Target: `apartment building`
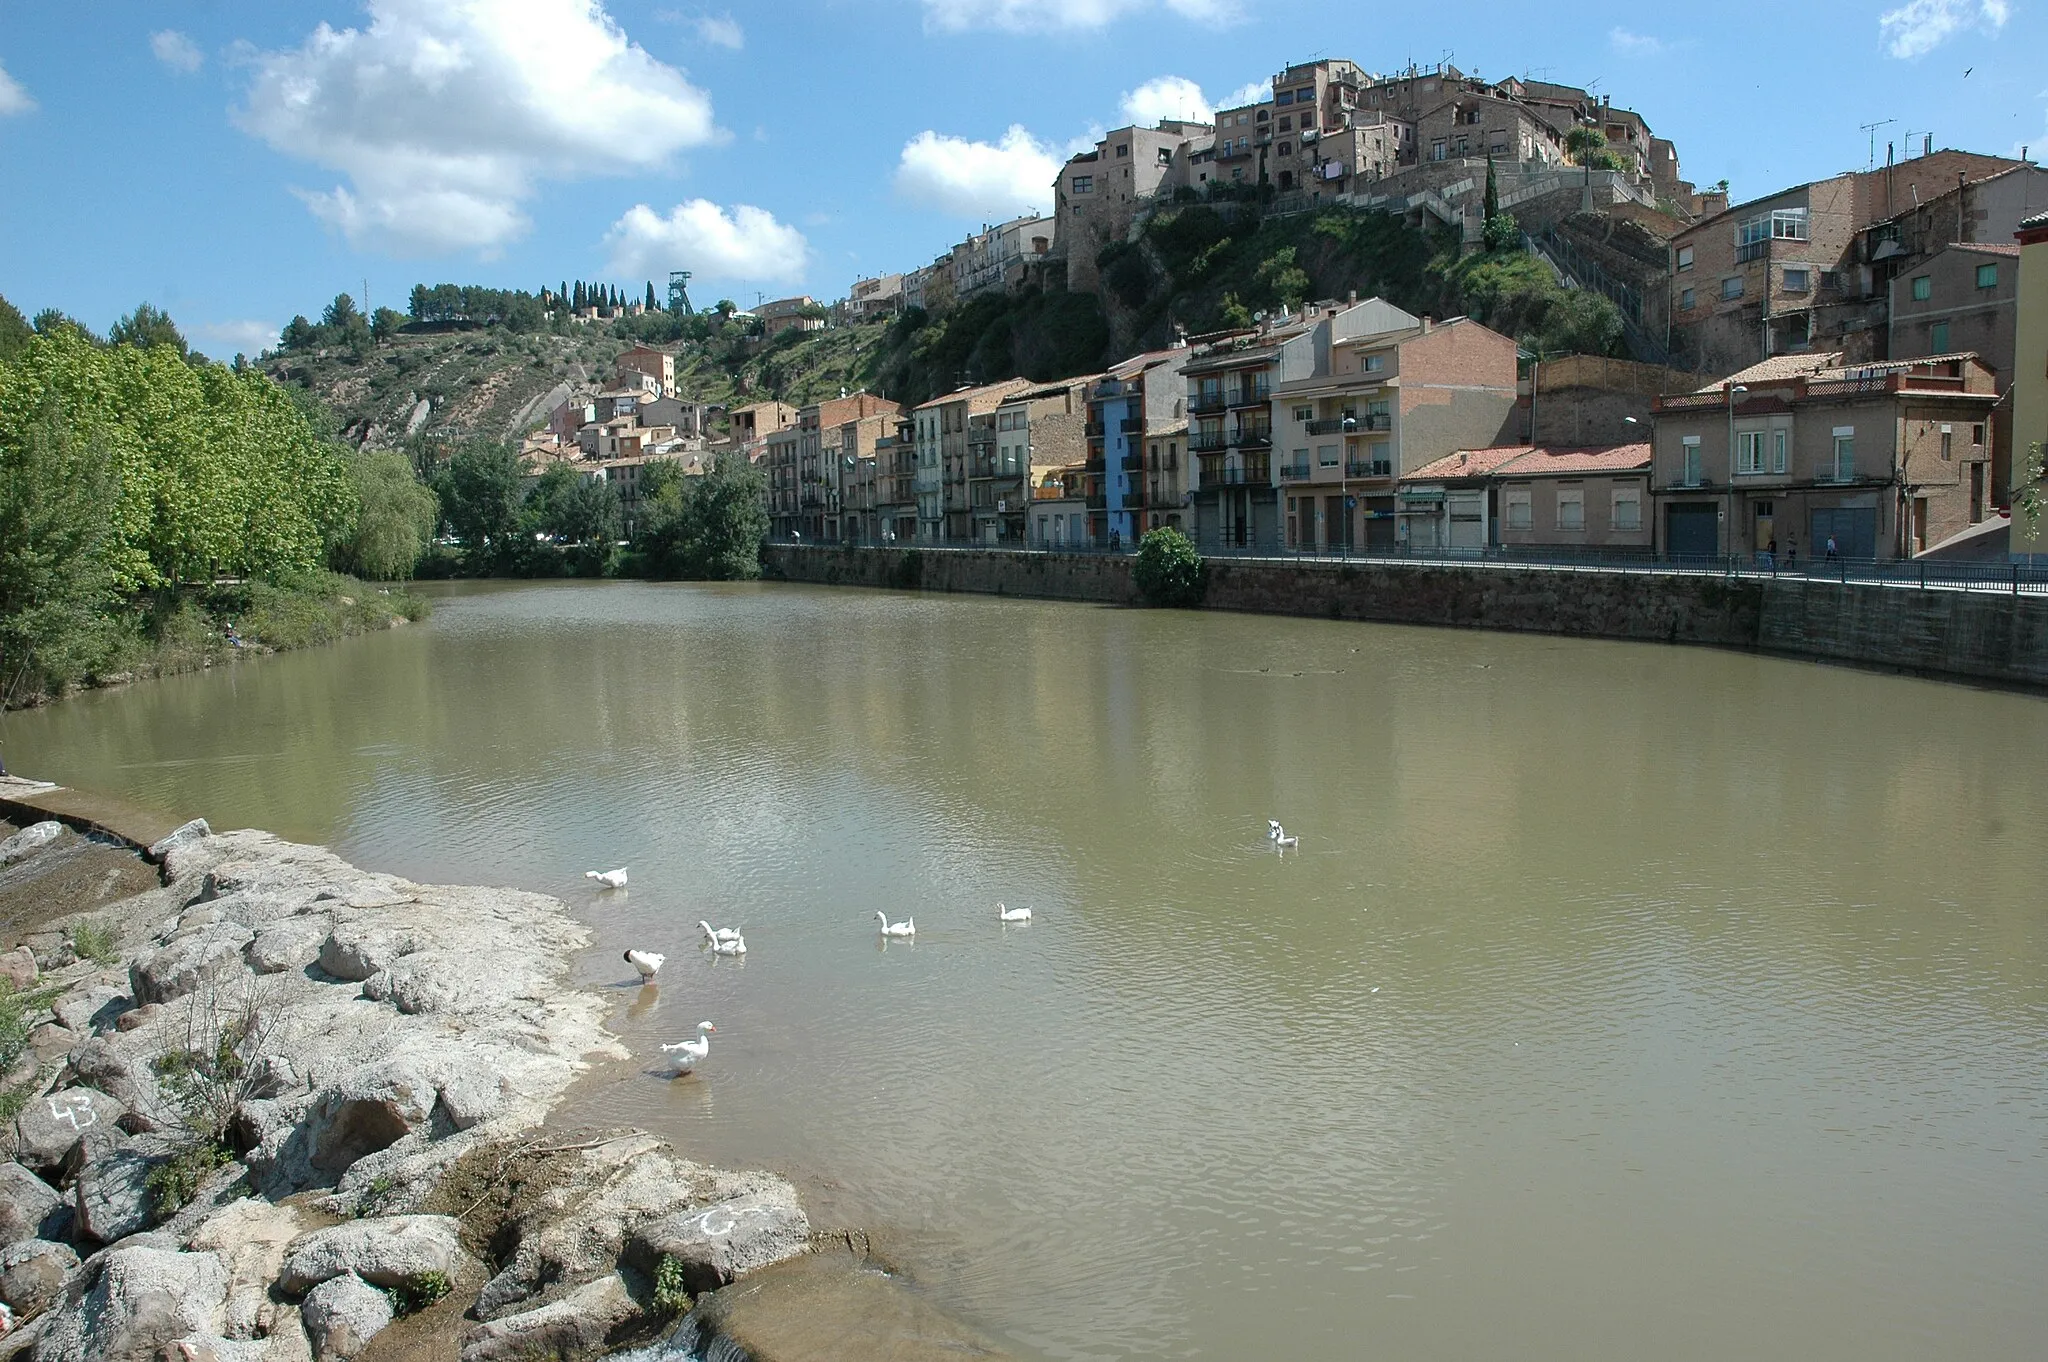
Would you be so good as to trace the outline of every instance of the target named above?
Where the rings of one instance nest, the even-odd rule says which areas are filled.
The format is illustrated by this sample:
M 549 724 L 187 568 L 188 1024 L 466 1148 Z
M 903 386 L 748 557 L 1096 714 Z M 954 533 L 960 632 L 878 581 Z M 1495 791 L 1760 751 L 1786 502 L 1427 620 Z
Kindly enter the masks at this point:
M 894 315 L 904 307 L 904 274 L 892 273 L 872 278 L 856 280 L 849 291 L 847 310 L 853 320 L 860 321 L 874 320 Z
M 916 539 L 922 543 L 965 542 L 970 538 L 972 520 L 967 477 L 968 460 L 967 439 L 969 417 L 990 413 L 1009 395 L 1030 385 L 1024 379 L 1009 379 L 998 383 L 961 389 L 918 406 L 912 413 L 916 460 L 914 491 L 917 508 Z
M 887 433 L 877 439 L 875 450 L 875 525 L 877 541 L 882 543 L 911 542 L 917 538 L 918 501 L 916 491 L 917 459 L 916 420 L 908 414 L 898 416 Z
M 1428 462 L 1400 479 L 1397 540 L 1414 550 L 1477 550 L 1498 545 L 1498 514 L 1492 476 L 1496 469 L 1528 452 L 1528 446 L 1497 446 L 1457 451 Z
M 768 432 L 760 441 L 761 451 L 758 460 L 766 474 L 771 534 L 779 538 L 809 537 L 807 518 L 815 508 L 803 505 L 798 456 L 799 431 L 792 426 Z
M 1199 461 L 1193 506 L 1197 542 L 1206 548 L 1275 548 L 1280 534 L 1273 477 L 1271 397 L 1287 344 L 1306 339 L 1316 323 L 1290 315 L 1285 322 L 1201 339 L 1183 369 L 1191 427 L 1187 446 Z
M 668 352 L 645 346 L 634 346 L 618 356 L 614 363 L 615 386 L 625 386 L 636 376 L 651 381 L 655 395 L 670 398 L 677 396 L 674 356 Z
M 1565 160 L 1564 133 L 1523 102 L 1492 91 L 1467 91 L 1449 97 L 1422 114 L 1415 124 L 1415 138 L 1421 159 L 1428 162 L 1490 157 L 1498 162 L 1515 162 L 1526 168 L 1560 164 Z
M 901 410 L 898 404 L 870 393 L 862 392 L 808 405 L 797 412 L 796 475 L 800 529 L 809 540 L 827 542 L 840 539 L 846 458 L 872 453 L 875 441 L 885 427 L 884 417 L 892 418 Z
M 1092 292 L 1100 285 L 1096 257 L 1105 245 L 1124 239 L 1139 210 L 1156 195 L 1195 145 L 1212 134 L 1208 124 L 1168 119 L 1151 128 L 1127 126 L 1106 134 L 1091 151 L 1078 154 L 1065 164 L 1053 186 L 1053 234 L 1066 256 L 1069 289 Z
M 1886 357 L 1897 359 L 1934 357 L 1971 352 L 1991 367 L 1997 392 L 2003 397 L 2012 386 L 2018 314 L 2019 244 L 2008 242 L 1958 243 L 1926 255 L 1916 266 L 1890 280 Z M 2014 429 L 2012 403 L 2003 401 L 1993 414 L 1991 479 L 1994 499 L 2000 506 L 2008 504 Z
M 1094 379 L 1077 378 L 1015 391 L 991 411 L 970 417 L 968 436 L 968 494 L 973 542 L 1012 548 L 1027 542 L 1030 504 L 1041 479 L 1048 469 L 1070 466 L 1086 455 L 1087 394 Z
M 1009 291 L 1023 282 L 1028 265 L 1047 259 L 1052 254 L 1057 228 L 1053 217 L 1028 214 L 976 233 L 952 248 L 950 262 L 955 300 L 964 300 L 981 293 Z
M 1150 528 L 1179 523 L 1184 487 L 1162 487 L 1163 461 L 1170 458 L 1178 477 L 1186 426 L 1186 386 L 1181 372 L 1191 353 L 1185 346 L 1140 354 L 1115 365 L 1089 390 L 1085 475 L 1092 533 L 1130 543 Z M 1163 447 L 1151 436 L 1160 430 L 1172 431 Z
M 1904 206 L 1964 182 L 2013 168 L 2017 161 L 1943 149 L 1878 170 L 1849 173 L 1802 185 L 1736 206 L 1685 229 L 1671 239 L 1670 303 L 1674 348 L 1689 356 L 1706 373 L 1725 373 L 1776 355 L 1840 351 L 1854 358 L 1876 358 L 1883 339 L 1885 284 L 1895 267 L 1886 262 L 1906 252 L 1891 234 L 1865 231 L 1874 225 L 1893 223 Z
M 2025 490 L 2037 498 L 2044 495 L 2044 478 L 2031 472 L 2029 453 L 2036 445 L 2048 450 L 2048 212 L 2040 212 L 2021 220 L 2015 233 L 2021 251 L 2017 264 L 2018 292 L 2014 379 L 2009 406 L 2013 407 L 2012 483 L 2016 497 L 2009 547 L 2014 560 L 2048 564 L 2048 517 L 2029 517 L 2022 509 L 2017 495 Z
M 1345 328 L 1322 343 L 1302 347 L 1300 367 L 1273 391 L 1271 427 L 1279 457 L 1276 473 L 1282 496 L 1281 543 L 1305 550 L 1389 545 L 1400 539 L 1402 522 L 1397 494 L 1406 494 L 1403 477 L 1456 451 L 1498 445 L 1513 434 L 1518 400 L 1515 341 L 1464 317 L 1437 324 L 1374 298 L 1344 311 Z
M 798 413 L 795 407 L 777 400 L 731 408 L 727 414 L 727 434 L 721 447 L 736 449 L 751 460 L 759 461 L 764 452 L 764 442 L 768 435 L 790 428 L 796 424 Z
M 1845 559 L 1894 559 L 1912 556 L 1993 515 L 1989 418 L 1998 399 L 1990 366 L 1970 355 L 1843 366 L 1839 353 L 1765 360 L 1695 393 L 1662 396 L 1656 401 L 1652 485 L 1657 502 L 1656 546 L 1663 553 L 1685 557 L 1752 556 L 1777 540 L 1782 553 L 1819 558 L 1831 537 Z
M 1651 484 L 1652 446 L 1645 441 L 1607 447 L 1575 448 L 1531 448 L 1496 468 L 1492 480 L 1497 490 L 1499 510 L 1498 543 L 1505 548 L 1549 552 L 1650 553 L 1654 546 Z
M 1078 463 L 1044 470 L 1033 485 L 1033 498 L 1030 504 L 1027 546 L 1034 549 L 1057 550 L 1090 544 L 1093 540 L 1086 528 L 1088 517 L 1084 467 Z
M 763 336 L 771 339 L 785 330 L 808 332 L 824 329 L 826 321 L 822 307 L 808 294 L 776 300 L 758 305 L 752 312 L 753 317 L 760 322 Z

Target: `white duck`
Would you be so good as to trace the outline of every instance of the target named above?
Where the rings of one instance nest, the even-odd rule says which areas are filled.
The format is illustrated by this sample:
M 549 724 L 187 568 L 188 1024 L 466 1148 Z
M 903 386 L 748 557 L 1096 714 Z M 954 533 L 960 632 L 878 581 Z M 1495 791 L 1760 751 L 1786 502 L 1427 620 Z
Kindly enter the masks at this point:
M 628 882 L 628 873 L 625 867 L 609 871 L 585 871 L 585 878 L 598 881 L 605 889 L 618 889 L 626 887 Z
M 708 941 L 713 943 L 734 941 L 740 939 L 742 933 L 739 928 L 713 928 L 707 921 L 701 920 L 698 925 L 704 932 Z
M 887 921 L 886 913 L 877 911 L 877 917 L 881 924 L 880 933 L 887 937 L 914 937 L 915 931 L 914 918 L 898 923 L 892 924 Z
M 743 936 L 737 935 L 730 941 L 715 940 L 710 943 L 713 954 L 721 956 L 744 956 L 747 952 L 747 947 Z
M 707 1020 L 698 1025 L 699 1036 L 695 1039 L 660 1046 L 676 1076 L 686 1075 L 693 1071 L 697 1063 L 708 1057 L 708 1035 L 716 1031 L 715 1025 Z
M 628 949 L 623 954 L 623 959 L 637 970 L 643 982 L 651 981 L 658 973 L 665 962 L 665 956 L 659 953 Z
M 1019 922 L 1026 922 L 1031 920 L 1032 912 L 1028 906 L 1012 910 L 1006 908 L 1000 901 L 997 905 L 999 921 L 1006 923 Z

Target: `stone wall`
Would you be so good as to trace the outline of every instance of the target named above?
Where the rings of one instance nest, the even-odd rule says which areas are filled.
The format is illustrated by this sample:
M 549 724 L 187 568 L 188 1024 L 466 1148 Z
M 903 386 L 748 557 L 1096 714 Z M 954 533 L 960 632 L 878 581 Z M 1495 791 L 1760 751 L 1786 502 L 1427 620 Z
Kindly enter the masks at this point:
M 2048 690 L 2048 598 L 1781 578 L 1774 580 L 1486 565 L 1469 567 L 1380 562 L 1338 562 L 1211 559 L 1208 608 L 1275 614 L 1731 647 L 1929 675 Z M 770 578 L 808 583 L 961 592 L 1122 604 L 1137 604 L 1129 556 L 1008 552 L 967 549 L 886 549 L 770 546 L 763 563 Z

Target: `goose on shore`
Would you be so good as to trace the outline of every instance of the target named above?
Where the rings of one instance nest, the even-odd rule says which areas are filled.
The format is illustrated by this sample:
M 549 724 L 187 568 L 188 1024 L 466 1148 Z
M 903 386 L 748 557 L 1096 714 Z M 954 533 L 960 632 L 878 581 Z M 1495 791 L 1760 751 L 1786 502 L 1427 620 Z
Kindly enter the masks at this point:
M 1015 909 L 1007 909 L 1000 901 L 997 905 L 999 921 L 1006 923 L 1025 922 L 1031 920 L 1032 912 L 1028 906 Z
M 744 956 L 747 952 L 747 947 L 743 936 L 737 934 L 731 941 L 713 940 L 710 945 L 714 955 L 729 956 Z
M 585 871 L 585 878 L 597 881 L 606 889 L 618 889 L 626 887 L 628 880 L 628 873 L 625 867 L 609 871 Z
M 881 925 L 880 930 L 882 935 L 889 937 L 914 937 L 915 931 L 914 918 L 894 924 L 889 923 L 885 913 L 878 911 L 876 915 Z
M 739 939 L 742 933 L 740 929 L 734 928 L 714 928 L 706 921 L 700 920 L 699 925 L 708 940 L 714 943 L 721 942 L 728 942 Z
M 637 970 L 643 982 L 650 981 L 657 975 L 665 961 L 665 956 L 659 953 L 628 949 L 623 954 L 623 959 Z
M 698 1024 L 698 1038 L 661 1046 L 673 1074 L 677 1077 L 691 1073 L 697 1064 L 708 1056 L 708 1035 L 716 1031 L 715 1025 L 708 1020 Z

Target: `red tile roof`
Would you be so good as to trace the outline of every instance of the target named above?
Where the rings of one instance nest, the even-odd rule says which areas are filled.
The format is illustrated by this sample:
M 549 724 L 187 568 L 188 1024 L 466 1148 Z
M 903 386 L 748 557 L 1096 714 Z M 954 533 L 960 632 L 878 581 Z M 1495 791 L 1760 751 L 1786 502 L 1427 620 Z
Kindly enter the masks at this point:
M 1650 443 L 1640 442 L 1607 447 L 1549 448 L 1532 450 L 1496 469 L 1496 475 L 1506 477 L 1539 476 L 1566 476 L 1593 473 L 1633 471 L 1647 469 L 1651 463 L 1652 451 Z
M 1481 476 L 1518 457 L 1533 452 L 1534 446 L 1516 445 L 1458 451 L 1430 463 L 1403 477 L 1401 481 L 1431 481 L 1453 478 Z

